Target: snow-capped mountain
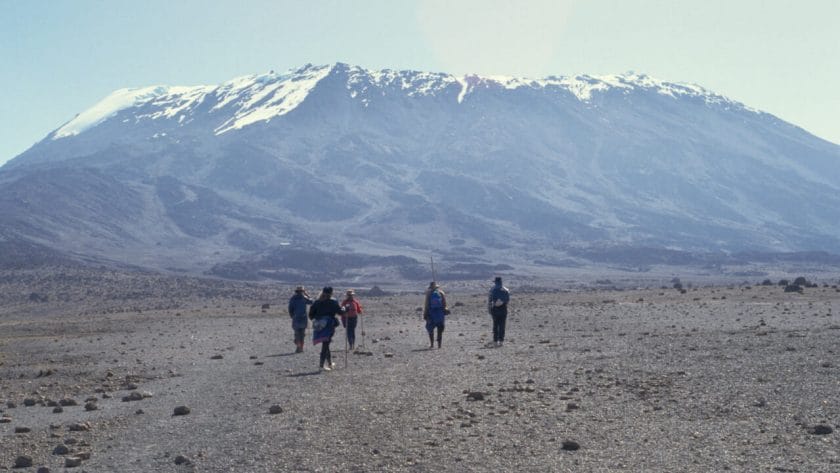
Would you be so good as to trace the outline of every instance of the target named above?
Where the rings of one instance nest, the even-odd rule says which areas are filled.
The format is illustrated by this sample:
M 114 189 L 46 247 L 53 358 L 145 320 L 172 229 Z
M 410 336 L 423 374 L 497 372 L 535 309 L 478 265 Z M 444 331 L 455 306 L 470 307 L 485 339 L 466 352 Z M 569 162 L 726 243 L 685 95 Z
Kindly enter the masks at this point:
M 374 71 L 341 63 L 237 78 L 217 86 L 174 87 L 160 86 L 118 90 L 60 127 L 0 170 L 0 215 L 7 224 L 0 234 L 70 253 L 155 267 L 203 267 L 292 248 L 316 248 L 335 252 L 417 256 L 435 249 L 464 264 L 570 261 L 618 246 L 695 252 L 780 251 L 821 250 L 840 252 L 840 148 L 772 116 L 695 85 L 672 83 L 637 74 L 531 79 L 386 70 Z

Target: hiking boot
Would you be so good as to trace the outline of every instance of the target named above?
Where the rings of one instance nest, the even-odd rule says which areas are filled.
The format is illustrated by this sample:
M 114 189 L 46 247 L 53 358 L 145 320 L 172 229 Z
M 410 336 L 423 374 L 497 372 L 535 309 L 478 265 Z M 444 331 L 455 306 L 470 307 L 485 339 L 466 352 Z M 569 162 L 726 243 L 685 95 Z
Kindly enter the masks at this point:
M 327 371 L 331 371 L 332 369 L 332 364 L 329 364 L 322 367 L 321 366 L 321 370 Z
M 295 350 L 295 353 L 299 353 L 303 352 L 303 351 L 302 347 L 298 346 L 297 346 Z

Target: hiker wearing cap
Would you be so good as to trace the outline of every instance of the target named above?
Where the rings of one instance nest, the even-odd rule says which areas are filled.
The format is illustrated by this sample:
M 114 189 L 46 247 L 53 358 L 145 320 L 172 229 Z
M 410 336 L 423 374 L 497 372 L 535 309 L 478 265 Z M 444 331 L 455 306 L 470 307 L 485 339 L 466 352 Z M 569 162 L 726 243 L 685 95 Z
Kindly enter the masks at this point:
M 339 322 L 336 316 L 344 313 L 344 309 L 341 307 L 336 299 L 332 297 L 333 291 L 333 287 L 325 286 L 318 298 L 312 305 L 309 312 L 309 319 L 313 320 L 313 344 L 321 343 L 322 345 L 320 356 L 319 369 L 330 371 L 335 365 L 332 361 L 330 349 L 330 344 L 332 337 Z
M 346 291 L 344 300 L 340 305 L 346 310 L 345 314 L 341 317 L 342 324 L 346 329 L 346 335 L 349 346 L 349 350 L 354 350 L 355 344 L 355 331 L 359 317 L 362 313 L 362 306 L 355 297 L 354 290 L 351 289 Z
M 494 345 L 498 347 L 502 346 L 505 336 L 505 329 L 507 314 L 507 309 L 510 298 L 509 290 L 503 286 L 501 277 L 495 277 L 494 282 L 494 286 L 490 289 L 488 297 L 488 311 L 492 318 L 493 324 L 493 337 Z
M 294 332 L 294 342 L 296 346 L 295 353 L 299 353 L 303 352 L 305 332 L 308 325 L 307 312 L 307 305 L 312 304 L 313 301 L 303 286 L 298 286 L 295 290 L 294 295 L 289 299 L 288 308 L 289 315 L 292 321 L 292 328 Z
M 434 349 L 434 343 L 435 339 L 434 334 L 435 329 L 437 329 L 437 340 L 438 348 L 441 348 L 442 340 L 442 336 L 445 326 L 445 317 L 449 312 L 446 302 L 446 297 L 440 285 L 433 280 L 427 289 L 425 294 L 424 311 L 424 319 L 426 322 L 426 329 L 428 333 L 430 342 L 430 349 Z

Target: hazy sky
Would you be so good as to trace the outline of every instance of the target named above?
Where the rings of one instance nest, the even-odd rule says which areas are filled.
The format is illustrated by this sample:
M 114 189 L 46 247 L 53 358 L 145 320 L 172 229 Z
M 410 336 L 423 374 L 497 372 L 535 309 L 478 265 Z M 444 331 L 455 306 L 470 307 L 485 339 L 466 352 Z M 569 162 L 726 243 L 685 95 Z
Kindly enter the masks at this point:
M 476 0 L 348 0 L 344 1 L 224 0 L 0 0 L 0 157 L 0 164 L 10 159 L 115 89 L 156 84 L 185 85 L 216 84 L 237 76 L 296 67 L 307 63 L 324 64 L 339 61 L 367 67 L 528 76 L 643 72 L 661 79 L 696 83 L 794 123 L 827 140 L 840 144 L 840 0 L 562 0 L 528 1 Z

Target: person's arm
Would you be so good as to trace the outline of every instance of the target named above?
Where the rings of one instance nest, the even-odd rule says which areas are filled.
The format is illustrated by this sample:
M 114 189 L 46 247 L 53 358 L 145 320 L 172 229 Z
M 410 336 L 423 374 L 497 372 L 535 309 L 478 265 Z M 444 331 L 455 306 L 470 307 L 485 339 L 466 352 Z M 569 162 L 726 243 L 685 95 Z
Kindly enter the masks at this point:
M 423 318 L 424 320 L 428 320 L 429 316 L 429 300 L 431 292 L 432 291 L 427 291 L 425 294 L 424 299 Z
M 363 311 L 362 306 L 359 302 L 354 300 L 354 302 L 356 310 L 357 315 L 363 314 L 362 313 Z
M 488 296 L 487 305 L 488 311 L 492 316 L 493 301 L 493 297 L 495 289 L 496 288 L 494 288 L 489 291 Z
M 310 308 L 309 313 L 309 319 L 311 320 L 315 318 L 316 308 L 316 303 L 313 303 Z
M 290 317 L 294 317 L 294 303 L 293 305 L 294 300 L 293 298 L 289 300 L 288 307 L 288 312 Z

